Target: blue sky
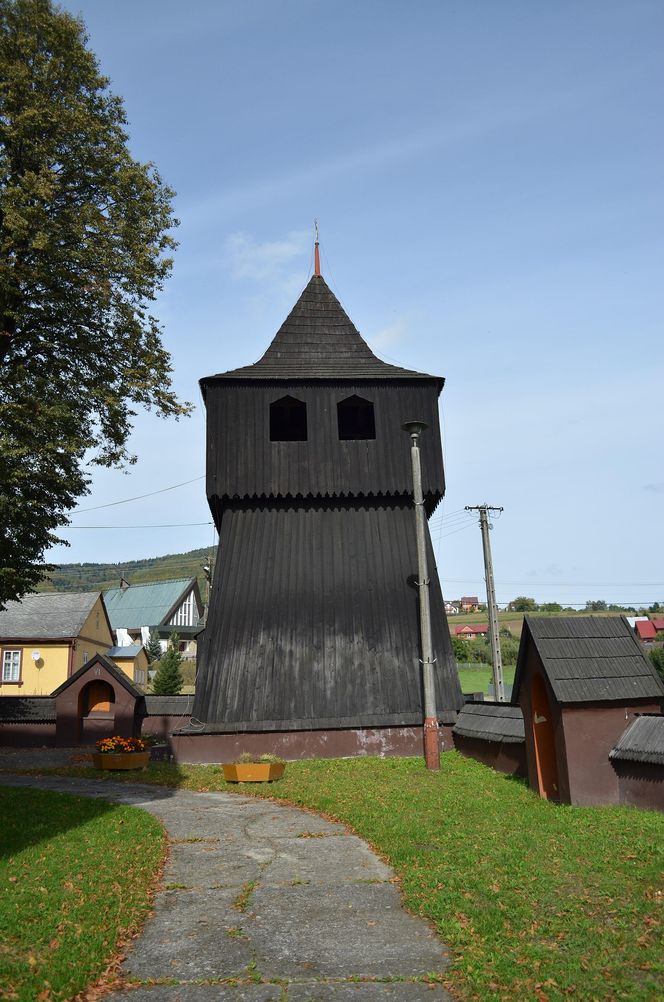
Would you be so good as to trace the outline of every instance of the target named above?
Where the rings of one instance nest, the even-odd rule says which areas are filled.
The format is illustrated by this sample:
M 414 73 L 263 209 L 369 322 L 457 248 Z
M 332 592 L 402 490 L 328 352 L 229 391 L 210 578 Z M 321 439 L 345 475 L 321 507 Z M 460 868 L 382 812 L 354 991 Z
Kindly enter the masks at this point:
M 448 492 L 431 525 L 445 597 L 484 593 L 480 530 L 462 508 L 484 502 L 505 507 L 491 534 L 499 601 L 521 594 L 578 604 L 596 598 L 637 603 L 664 599 L 662 512 L 664 505 L 662 362 L 664 184 L 662 135 L 664 6 L 659 2 L 471 2 L 367 0 L 191 0 L 69 0 L 62 6 L 83 16 L 99 63 L 126 104 L 134 155 L 154 162 L 177 193 L 180 244 L 172 276 L 158 305 L 180 395 L 198 406 L 192 418 L 175 424 L 141 413 L 131 442 L 139 462 L 128 471 L 97 471 L 83 510 L 191 480 L 189 485 L 144 500 L 72 515 L 72 526 L 119 526 L 210 522 L 201 476 L 204 472 L 204 415 L 196 381 L 204 375 L 252 362 L 262 354 L 312 271 L 312 219 L 320 221 L 323 274 L 366 339 L 382 358 L 447 377 L 441 405 Z M 53 561 L 120 561 L 207 546 L 214 536 L 210 524 L 163 529 L 67 529 L 71 547 L 51 550 Z

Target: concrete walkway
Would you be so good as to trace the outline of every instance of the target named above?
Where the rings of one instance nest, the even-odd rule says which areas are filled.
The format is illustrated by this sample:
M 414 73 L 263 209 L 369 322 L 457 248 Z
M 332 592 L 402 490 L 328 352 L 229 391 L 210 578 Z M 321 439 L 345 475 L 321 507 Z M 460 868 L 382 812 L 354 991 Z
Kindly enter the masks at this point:
M 140 807 L 161 819 L 171 839 L 170 855 L 152 915 L 121 966 L 129 987 L 105 996 L 106 1002 L 286 1002 L 359 1000 L 451 1001 L 451 997 L 441 986 L 430 986 L 417 980 L 428 973 L 441 973 L 449 963 L 447 951 L 427 924 L 403 910 L 391 870 L 358 837 L 314 814 L 257 799 L 222 793 L 198 793 L 170 788 L 58 777 L 0 776 L 1 785 L 27 786 L 85 795 Z M 239 979 L 240 984 L 222 984 L 223 979 Z

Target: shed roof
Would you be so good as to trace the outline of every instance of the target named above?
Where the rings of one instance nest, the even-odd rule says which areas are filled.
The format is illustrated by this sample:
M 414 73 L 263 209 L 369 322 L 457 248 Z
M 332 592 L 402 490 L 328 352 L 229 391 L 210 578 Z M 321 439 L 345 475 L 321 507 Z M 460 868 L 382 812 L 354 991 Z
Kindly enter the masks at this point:
M 119 646 L 113 646 L 107 650 L 106 655 L 111 658 L 135 658 L 144 647 L 140 644 L 133 644 L 135 645 Z
M 652 617 L 651 621 L 655 627 L 656 631 L 664 631 L 664 617 Z
M 664 765 L 664 716 L 644 714 L 636 717 L 627 727 L 609 754 L 609 758 L 615 761 L 634 761 L 658 764 Z
M 196 583 L 195 577 L 129 585 L 129 587 L 108 589 L 103 595 L 113 629 L 137 629 L 143 626 L 154 627 L 162 624 Z
M 519 743 L 525 741 L 523 715 L 520 706 L 503 703 L 482 702 L 484 703 L 466 703 L 460 711 L 452 732 L 462 736 L 506 743 Z
M 354 380 L 419 379 L 435 380 L 441 390 L 445 380 L 438 376 L 433 376 L 386 363 L 373 353 L 321 276 L 314 274 L 263 356 L 256 363 L 201 379 L 203 392 L 210 381 L 220 379 L 279 380 L 348 379 Z
M 4 610 L 0 611 L 0 638 L 29 639 L 59 639 L 77 637 L 90 612 L 100 596 L 100 592 L 69 593 L 61 592 L 45 592 L 25 595 L 20 601 L 8 601 Z
M 147 694 L 145 697 L 146 716 L 191 716 L 193 704 L 193 696 L 189 695 L 174 695 L 164 696 Z
M 664 698 L 664 686 L 624 617 L 556 617 L 542 618 L 525 616 L 514 683 L 513 699 L 517 699 L 524 671 L 529 645 L 534 645 L 557 700 L 563 704 L 658 699 Z
M 0 699 L 0 722 L 4 723 L 15 722 L 30 722 L 34 723 L 54 721 L 56 719 L 55 700 L 50 696 L 25 697 L 3 696 Z

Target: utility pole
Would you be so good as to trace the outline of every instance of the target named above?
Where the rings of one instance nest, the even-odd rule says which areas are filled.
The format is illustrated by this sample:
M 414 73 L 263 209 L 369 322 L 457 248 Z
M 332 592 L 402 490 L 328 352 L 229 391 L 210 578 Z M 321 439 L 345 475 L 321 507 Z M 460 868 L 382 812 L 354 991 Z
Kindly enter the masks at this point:
M 420 433 L 428 427 L 426 423 L 419 421 L 410 421 L 401 426 L 411 437 L 411 457 L 414 497 L 418 566 L 418 581 L 424 700 L 424 755 L 427 769 L 438 770 L 440 766 L 439 733 L 435 693 L 433 646 L 432 642 L 428 570 L 426 547 L 426 519 L 422 486 L 419 440 Z
M 488 519 L 489 512 L 502 512 L 503 508 L 492 507 L 485 504 L 478 506 L 464 506 L 467 511 L 477 510 L 479 514 L 482 537 L 484 557 L 490 644 L 492 657 L 494 689 L 495 699 L 500 702 L 505 701 L 502 661 L 499 636 L 498 613 L 496 601 L 489 531 L 490 527 Z

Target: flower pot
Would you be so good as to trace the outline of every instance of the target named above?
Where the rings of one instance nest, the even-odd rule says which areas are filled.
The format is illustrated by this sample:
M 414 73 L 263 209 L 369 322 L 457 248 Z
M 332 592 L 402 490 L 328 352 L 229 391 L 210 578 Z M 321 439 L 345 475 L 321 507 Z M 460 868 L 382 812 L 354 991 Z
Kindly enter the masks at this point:
M 146 768 L 149 764 L 150 754 L 149 750 L 139 752 L 113 752 L 107 753 L 93 752 L 92 759 L 94 768 L 105 770 L 129 770 Z
M 232 763 L 234 764 L 223 764 L 224 778 L 226 782 L 271 782 L 279 779 L 284 775 L 285 763 Z

